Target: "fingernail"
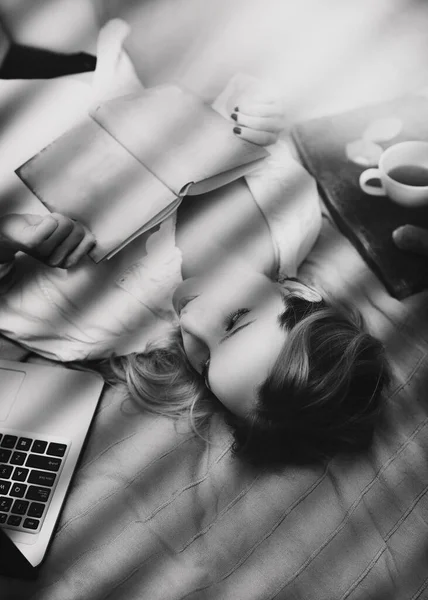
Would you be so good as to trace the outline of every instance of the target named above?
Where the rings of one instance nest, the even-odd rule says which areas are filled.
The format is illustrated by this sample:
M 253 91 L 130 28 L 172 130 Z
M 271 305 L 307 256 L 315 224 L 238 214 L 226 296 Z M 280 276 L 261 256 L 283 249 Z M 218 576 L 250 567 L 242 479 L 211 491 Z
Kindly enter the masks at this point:
M 241 134 L 241 128 L 239 127 L 234 127 L 233 130 L 233 132 L 237 134 Z
M 411 227 L 407 225 L 403 226 L 401 226 L 394 230 L 392 235 L 394 239 L 412 239 L 413 235 L 411 234 L 413 233 Z
M 393 231 L 392 236 L 394 240 L 398 239 L 402 235 L 402 231 L 403 229 L 401 226 Z
M 397 228 L 399 229 L 394 230 L 392 234 L 392 237 L 394 241 L 397 245 L 401 244 L 403 240 L 403 229 L 401 228 Z
M 412 236 L 412 232 L 407 226 L 402 226 L 393 231 L 392 237 L 395 243 L 400 249 L 405 250 L 410 250 L 414 245 L 414 236 Z
M 236 121 L 237 121 L 237 115 L 236 113 L 232 113 L 231 116 L 232 119 Z
M 239 107 L 237 106 L 235 106 L 234 109 L 235 112 L 238 112 L 239 111 Z

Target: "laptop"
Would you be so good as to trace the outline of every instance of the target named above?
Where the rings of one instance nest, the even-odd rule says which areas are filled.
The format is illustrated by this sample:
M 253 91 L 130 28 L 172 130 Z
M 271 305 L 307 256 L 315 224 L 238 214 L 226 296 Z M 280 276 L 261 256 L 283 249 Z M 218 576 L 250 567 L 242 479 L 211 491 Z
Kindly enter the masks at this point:
M 86 439 L 104 384 L 103 379 L 95 373 L 70 369 L 62 366 L 51 366 L 0 360 L 0 574 L 23 579 L 37 578 L 38 570 L 44 558 Z

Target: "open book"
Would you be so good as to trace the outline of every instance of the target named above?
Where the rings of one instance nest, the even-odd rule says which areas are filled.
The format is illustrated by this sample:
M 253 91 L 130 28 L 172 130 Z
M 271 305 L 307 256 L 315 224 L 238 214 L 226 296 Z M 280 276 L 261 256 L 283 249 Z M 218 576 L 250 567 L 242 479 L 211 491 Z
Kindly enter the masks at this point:
M 158 224 L 173 212 L 186 194 L 200 194 L 222 186 L 240 177 L 257 166 L 269 153 L 264 149 L 237 137 L 233 132 L 232 124 L 194 95 L 172 84 L 145 90 L 138 93 L 111 100 L 100 106 L 90 115 L 16 170 L 19 177 L 51 212 L 59 212 L 80 221 L 94 233 L 98 243 L 89 255 L 96 262 L 109 258 L 138 236 Z

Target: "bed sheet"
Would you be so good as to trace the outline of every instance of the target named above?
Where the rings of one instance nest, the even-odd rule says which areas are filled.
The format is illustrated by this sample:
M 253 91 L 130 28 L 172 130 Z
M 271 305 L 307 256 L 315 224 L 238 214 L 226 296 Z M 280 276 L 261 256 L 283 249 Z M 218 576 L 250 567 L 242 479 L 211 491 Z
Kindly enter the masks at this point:
M 369 599 L 407 600 L 428 597 L 428 360 L 428 293 L 418 294 L 401 303 L 391 298 L 345 238 L 325 218 L 320 238 L 298 275 L 333 296 L 354 301 L 361 309 L 372 332 L 385 341 L 394 372 L 394 382 L 387 399 L 387 419 L 377 435 L 372 449 L 354 461 L 338 457 L 320 468 L 286 468 L 280 473 L 261 472 L 232 457 L 230 435 L 221 420 L 212 420 L 208 445 L 196 436 L 185 422 L 175 423 L 167 419 L 143 414 L 117 390 L 108 389 L 102 397 L 83 459 L 75 477 L 42 571 L 36 583 L 0 578 L 0 600 L 197 600 L 201 599 L 236 600 L 354 600 Z M 63 80 L 60 94 L 56 82 L 14 82 L 2 87 L 2 145 L 7 146 L 0 165 L 2 191 L 14 188 L 13 169 L 61 132 L 69 122 L 72 108 L 77 115 L 87 101 L 85 87 Z M 0 357 L 16 360 L 39 360 L 15 344 L 0 339 Z M 64 119 L 35 119 L 28 98 L 38 102 L 40 111 L 49 112 L 48 97 L 63 109 Z M 23 185 L 13 194 L 2 193 L 2 198 L 26 208 L 31 201 Z M 7 120 L 12 110 L 21 116 L 18 122 Z
M 0 597 L 5 600 L 143 600 L 215 599 L 230 600 L 353 600 L 370 599 L 407 600 L 428 597 L 428 433 L 427 388 L 428 308 L 426 292 L 401 302 L 391 299 L 345 238 L 325 218 L 321 236 L 299 273 L 302 278 L 341 298 L 351 297 L 361 308 L 371 330 L 385 341 L 394 371 L 394 382 L 387 399 L 387 418 L 377 434 L 372 449 L 357 459 L 335 458 L 323 467 L 287 468 L 277 474 L 252 468 L 231 456 L 231 437 L 220 419 L 214 419 L 209 430 L 209 444 L 195 436 L 184 421 L 176 423 L 168 419 L 144 414 L 118 390 L 108 389 L 103 395 L 83 459 L 75 477 L 52 544 L 38 581 L 27 583 L 0 578 Z M 20 351 L 7 343 L 0 349 L 3 356 Z M 24 351 L 23 360 L 35 360 Z

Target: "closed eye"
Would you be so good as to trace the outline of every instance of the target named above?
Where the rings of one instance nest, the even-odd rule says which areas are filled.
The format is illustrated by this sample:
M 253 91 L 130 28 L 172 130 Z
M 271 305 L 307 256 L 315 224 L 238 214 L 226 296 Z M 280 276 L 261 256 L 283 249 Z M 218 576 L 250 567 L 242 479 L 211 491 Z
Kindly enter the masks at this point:
M 226 331 L 230 332 L 219 341 L 219 345 L 223 343 L 235 335 L 240 331 L 244 329 L 253 323 L 256 320 L 254 319 L 240 326 L 233 329 L 233 328 L 239 321 L 242 317 L 250 312 L 250 309 L 246 308 L 242 308 L 235 311 L 227 316 L 226 321 Z M 206 361 L 201 364 L 201 374 L 205 381 L 207 388 L 210 389 L 208 378 L 209 373 L 210 357 Z
M 251 311 L 247 308 L 242 308 L 237 310 L 236 310 L 231 313 L 226 317 L 225 322 L 225 330 L 228 332 L 232 330 L 233 328 L 245 314 L 247 314 Z
M 231 332 L 229 333 L 220 340 L 219 345 L 222 344 L 241 331 L 250 325 L 255 322 L 256 318 L 236 328 Z

